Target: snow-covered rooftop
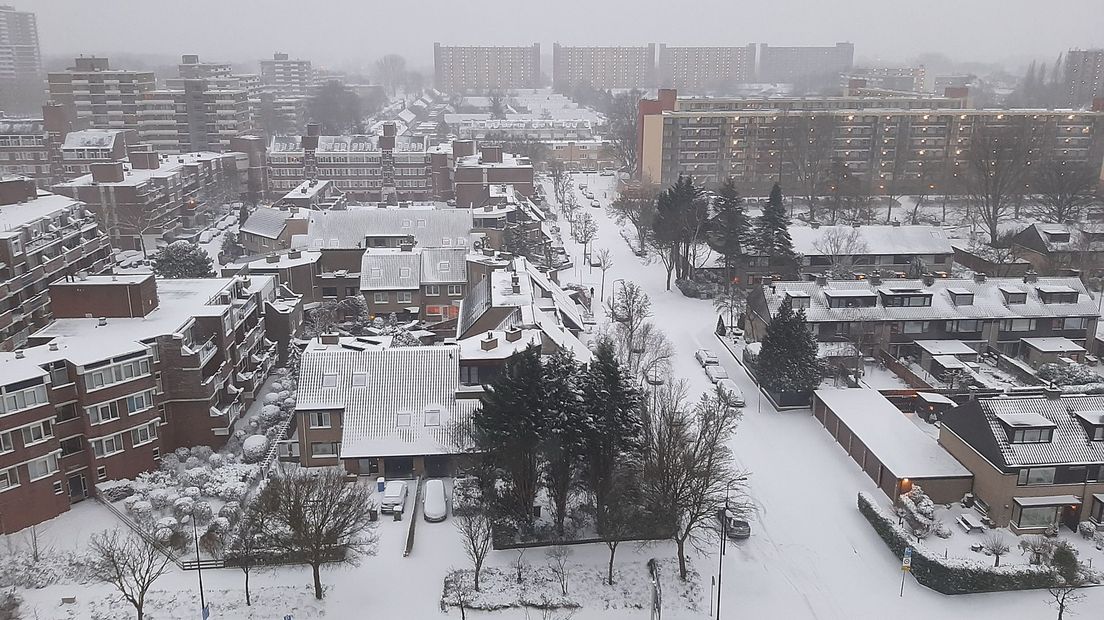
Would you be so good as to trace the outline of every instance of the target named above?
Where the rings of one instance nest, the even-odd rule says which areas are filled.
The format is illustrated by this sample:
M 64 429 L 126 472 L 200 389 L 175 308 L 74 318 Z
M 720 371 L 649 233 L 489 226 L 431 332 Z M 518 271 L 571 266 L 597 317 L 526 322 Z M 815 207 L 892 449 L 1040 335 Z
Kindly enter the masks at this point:
M 139 185 L 153 179 L 160 179 L 169 178 L 179 174 L 184 167 L 198 163 L 214 161 L 226 156 L 226 154 L 210 152 L 194 152 L 167 156 L 162 156 L 158 169 L 134 169 L 131 165 L 126 165 L 127 169 L 122 182 L 94 182 L 99 186 L 130 186 Z M 64 187 L 87 186 L 94 184 L 92 174 L 87 174 L 58 185 Z
M 823 389 L 815 391 L 815 397 L 824 403 L 855 435 L 880 462 L 896 477 L 915 479 L 972 476 L 970 472 L 931 437 L 906 418 L 903 413 L 876 390 L 864 389 Z
M 887 225 L 864 225 L 859 227 L 845 226 L 821 226 L 817 228 L 806 226 L 790 226 L 789 230 L 795 251 L 804 256 L 847 255 L 875 255 L 879 256 L 900 255 L 924 255 L 953 254 L 951 243 L 942 229 L 934 226 L 910 225 L 897 226 Z
M 1032 337 L 1030 338 L 1022 338 L 1021 341 L 1033 348 L 1041 352 L 1048 353 L 1061 353 L 1084 352 L 1085 348 L 1070 339 L 1062 337 Z
M 87 129 L 85 130 L 71 132 L 67 134 L 61 148 L 64 152 L 66 150 L 89 149 L 102 149 L 111 148 L 115 143 L 125 132 L 125 130 L 111 129 Z
M 959 340 L 916 340 L 915 344 L 920 348 L 932 355 L 945 356 L 968 355 L 976 355 L 977 351 L 965 343 Z
M 11 232 L 22 226 L 43 218 L 50 217 L 82 206 L 82 203 L 68 197 L 44 192 L 40 190 L 36 198 L 17 204 L 3 205 L 0 209 L 0 231 Z
M 277 239 L 286 225 L 286 221 L 296 215 L 295 211 L 276 209 L 265 207 L 257 207 L 240 227 L 240 232 L 256 235 L 270 239 Z
M 425 248 L 470 247 L 470 236 L 473 226 L 472 210 L 448 208 L 444 209 L 426 208 L 422 209 L 380 208 L 371 207 L 332 211 L 317 211 L 310 214 L 305 242 L 310 249 L 337 248 L 365 248 L 365 238 L 381 236 L 414 236 L 417 246 Z

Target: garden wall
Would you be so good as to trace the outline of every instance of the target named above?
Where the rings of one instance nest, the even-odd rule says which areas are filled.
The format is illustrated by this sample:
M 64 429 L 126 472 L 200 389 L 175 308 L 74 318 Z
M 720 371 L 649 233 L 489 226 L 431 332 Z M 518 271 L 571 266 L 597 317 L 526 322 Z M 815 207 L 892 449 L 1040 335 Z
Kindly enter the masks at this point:
M 944 594 L 960 594 L 1045 588 L 1052 584 L 1055 578 L 1053 568 L 1041 566 L 1008 566 L 994 567 L 974 560 L 957 558 L 944 558 L 926 547 L 923 543 L 915 543 L 912 534 L 903 526 L 898 524 L 898 518 L 882 509 L 871 496 L 861 491 L 858 495 L 858 509 L 898 558 L 902 557 L 906 546 L 912 547 L 912 573 L 920 584 Z

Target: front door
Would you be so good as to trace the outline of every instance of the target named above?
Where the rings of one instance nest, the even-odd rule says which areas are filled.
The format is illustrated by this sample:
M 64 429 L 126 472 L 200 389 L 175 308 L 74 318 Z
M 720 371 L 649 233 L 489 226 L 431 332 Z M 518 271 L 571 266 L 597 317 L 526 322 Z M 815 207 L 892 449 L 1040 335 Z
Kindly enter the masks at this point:
M 1063 507 L 1061 515 L 1062 523 L 1066 525 L 1071 530 L 1075 532 L 1078 531 L 1079 519 L 1081 508 L 1081 504 L 1076 505 L 1067 505 Z
M 75 503 L 81 501 L 88 497 L 87 488 L 85 482 L 85 478 L 83 474 L 73 474 L 68 477 L 69 495 L 71 503 Z

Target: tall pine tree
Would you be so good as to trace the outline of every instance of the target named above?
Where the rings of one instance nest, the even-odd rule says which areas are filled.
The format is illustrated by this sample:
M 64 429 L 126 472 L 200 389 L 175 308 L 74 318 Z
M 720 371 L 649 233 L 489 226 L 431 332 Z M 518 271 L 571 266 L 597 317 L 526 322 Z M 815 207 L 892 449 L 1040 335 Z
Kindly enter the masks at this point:
M 543 399 L 545 395 L 542 377 L 542 366 L 539 347 L 530 346 L 509 359 L 502 373 L 498 376 L 482 399 L 482 405 L 472 418 L 474 443 L 503 475 L 508 487 L 501 498 L 503 512 L 514 519 L 523 530 L 532 526 L 532 511 L 539 484 L 539 449 L 546 427 Z
M 599 528 L 601 528 L 613 494 L 612 488 L 619 468 L 639 462 L 644 444 L 640 392 L 629 374 L 618 361 L 614 343 L 607 337 L 598 342 L 594 352 L 594 357 L 582 382 L 585 422 L 583 449 L 586 476 L 590 489 L 595 494 Z
M 757 374 L 764 389 L 772 393 L 789 392 L 799 393 L 812 391 L 821 383 L 822 371 L 816 340 L 806 325 L 804 310 L 800 308 L 795 314 L 789 302 L 784 301 L 768 326 L 757 364 Z
M 756 220 L 754 228 L 754 243 L 756 251 L 770 259 L 770 265 L 778 269 L 783 276 L 794 276 L 797 271 L 797 259 L 788 229 L 790 222 L 783 204 L 781 186 L 776 182 L 771 191 L 768 204 L 764 207 L 761 216 Z
M 745 210 L 743 200 L 738 191 L 732 178 L 728 178 L 717 192 L 713 202 L 715 214 L 710 223 L 708 239 L 710 247 L 724 258 L 726 283 L 731 284 L 733 275 L 732 271 L 735 263 L 740 260 L 750 244 L 752 238 L 750 221 Z
M 580 368 L 570 353 L 565 351 L 557 351 L 544 362 L 542 409 L 546 427 L 540 447 L 543 462 L 542 481 L 551 502 L 552 517 L 558 536 L 563 537 L 569 496 L 577 480 L 578 472 L 583 444 L 583 431 L 585 427 L 582 398 L 578 380 Z

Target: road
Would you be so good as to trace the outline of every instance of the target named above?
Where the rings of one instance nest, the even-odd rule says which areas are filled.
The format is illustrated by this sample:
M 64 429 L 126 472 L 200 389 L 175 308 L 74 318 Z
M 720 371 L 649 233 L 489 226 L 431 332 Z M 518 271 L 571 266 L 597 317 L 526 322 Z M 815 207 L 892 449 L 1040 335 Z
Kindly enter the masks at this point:
M 585 208 L 600 224 L 595 249 L 609 248 L 614 264 L 607 274 L 607 299 L 614 279 L 623 278 L 638 283 L 652 299 L 653 319 L 677 348 L 672 374 L 688 380 L 693 394 L 712 387 L 692 356 L 697 348 L 712 348 L 746 396 L 745 415 L 731 445 L 741 467 L 750 472 L 750 491 L 756 508 L 751 539 L 731 546 L 725 558 L 722 610 L 724 618 L 930 618 L 933 613 L 976 618 L 1052 618 L 1046 592 L 1022 592 L 948 597 L 924 588 L 908 577 L 903 598 L 899 596 L 901 574 L 899 562 L 856 509 L 857 491 L 881 493 L 806 410 L 778 412 L 759 393 L 753 382 L 712 333 L 718 319 L 710 302 L 686 298 L 676 290 L 666 291 L 664 268 L 635 256 L 604 209 Z M 613 199 L 615 178 L 592 175 L 574 177 L 589 186 L 603 206 Z M 562 275 L 561 281 L 580 281 L 599 288 L 600 270 L 579 266 Z M 709 578 L 716 573 L 716 553 L 700 556 L 696 564 L 709 591 Z M 1104 602 L 1104 591 L 1097 588 L 1081 606 L 1084 610 Z M 563 226 L 566 247 L 574 258 L 581 256 L 581 248 L 569 239 L 568 225 Z M 590 204 L 579 195 L 579 205 Z

